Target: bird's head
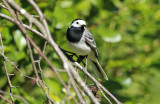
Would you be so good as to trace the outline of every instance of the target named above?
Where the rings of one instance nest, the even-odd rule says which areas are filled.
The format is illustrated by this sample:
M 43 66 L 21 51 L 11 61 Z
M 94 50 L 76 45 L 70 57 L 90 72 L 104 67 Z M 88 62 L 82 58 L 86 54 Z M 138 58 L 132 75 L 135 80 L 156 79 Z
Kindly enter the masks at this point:
M 70 27 L 85 27 L 86 26 L 86 22 L 84 20 L 80 19 L 76 19 L 71 23 Z

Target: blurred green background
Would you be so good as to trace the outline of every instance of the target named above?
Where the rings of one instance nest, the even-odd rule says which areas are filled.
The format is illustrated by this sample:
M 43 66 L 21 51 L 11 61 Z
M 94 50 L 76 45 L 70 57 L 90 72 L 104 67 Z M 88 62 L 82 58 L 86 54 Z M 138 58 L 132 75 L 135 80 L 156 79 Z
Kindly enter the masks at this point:
M 108 81 L 103 80 L 102 83 L 106 88 L 122 102 L 125 104 L 159 104 L 160 102 L 160 65 L 160 0 L 35 0 L 38 5 L 45 15 L 51 32 L 54 39 L 58 45 L 65 49 L 69 49 L 66 44 L 65 34 L 68 27 L 72 21 L 77 18 L 82 18 L 87 22 L 87 26 L 93 35 L 97 44 L 99 55 L 99 60 L 110 80 Z M 16 25 L 0 17 L 0 33 L 1 31 L 6 56 L 17 65 L 18 65 L 24 74 L 30 76 L 35 77 L 29 55 L 23 35 Z M 10 77 L 14 86 L 20 86 L 19 88 L 13 89 L 13 93 L 23 97 L 31 104 L 41 104 L 47 100 L 41 88 L 36 85 L 35 81 L 20 76 L 19 72 L 15 69 L 7 62 L 7 66 L 9 73 L 14 73 L 15 75 Z M 41 65 L 43 72 L 44 79 L 50 90 L 50 94 L 51 98 L 58 102 L 61 102 L 65 96 L 66 92 L 56 76 L 44 60 L 42 60 Z M 9 92 L 9 88 L 4 68 L 2 56 L 0 54 L 0 89 Z M 63 68 L 61 61 L 57 55 L 50 46 L 47 46 L 45 53 L 50 60 L 52 61 L 53 65 L 59 68 Z M 25 0 L 14 0 L 31 14 L 36 16 L 36 13 L 32 6 Z M 29 34 L 37 44 L 42 49 L 45 41 L 39 37 L 29 32 Z M 68 81 L 66 73 L 60 72 L 61 75 L 66 82 Z M 7 10 L 0 8 L 0 12 L 10 16 Z M 16 104 L 24 103 L 20 100 L 15 98 Z M 38 54 L 34 50 L 34 58 L 38 59 Z M 102 104 L 106 104 L 106 100 L 102 97 Z M 95 76 L 89 65 L 89 72 Z M 5 104 L 4 100 L 0 100 L 0 104 Z M 22 17 L 24 23 L 28 24 L 28 22 Z M 72 96 L 76 96 L 72 88 Z M 10 98 L 6 94 L 5 97 Z M 92 82 L 89 80 L 88 84 Z M 82 77 L 83 73 L 81 73 Z

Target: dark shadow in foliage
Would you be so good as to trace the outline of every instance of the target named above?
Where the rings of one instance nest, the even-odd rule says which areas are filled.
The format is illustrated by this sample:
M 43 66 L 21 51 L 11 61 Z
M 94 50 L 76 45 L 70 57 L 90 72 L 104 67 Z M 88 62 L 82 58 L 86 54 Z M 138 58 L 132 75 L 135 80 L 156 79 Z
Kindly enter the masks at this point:
M 98 7 L 97 7 L 93 5 L 91 5 L 91 7 L 88 17 L 86 17 L 86 21 L 88 21 L 88 23 L 92 23 L 93 22 L 94 24 L 94 22 L 91 18 L 95 17 L 100 14 L 99 13 Z M 87 25 L 89 26 L 90 24 Z
M 108 11 L 113 11 L 117 10 L 117 8 L 113 3 L 111 0 L 103 0 L 103 4 L 102 5 L 104 6 L 101 6 L 105 9 L 110 10 Z
M 121 99 L 121 102 L 129 101 L 131 99 L 125 96 L 121 96 L 117 94 L 117 90 L 118 91 L 123 89 L 123 87 L 119 82 L 112 80 L 108 80 L 110 81 L 105 81 L 103 85 L 105 86 L 105 88 L 109 90 L 117 99 Z M 102 96 L 102 101 L 106 101 L 105 100 Z M 102 104 L 106 103 L 104 102 L 102 102 Z

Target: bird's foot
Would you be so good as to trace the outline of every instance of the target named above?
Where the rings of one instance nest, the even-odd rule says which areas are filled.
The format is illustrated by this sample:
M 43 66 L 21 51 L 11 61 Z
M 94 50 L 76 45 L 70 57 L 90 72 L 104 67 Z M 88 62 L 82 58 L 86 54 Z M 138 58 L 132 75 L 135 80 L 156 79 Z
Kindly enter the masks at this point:
M 86 75 L 87 71 L 87 66 L 85 66 L 84 69 L 85 72 L 84 73 L 85 78 L 84 82 L 86 83 L 87 79 L 87 73 Z

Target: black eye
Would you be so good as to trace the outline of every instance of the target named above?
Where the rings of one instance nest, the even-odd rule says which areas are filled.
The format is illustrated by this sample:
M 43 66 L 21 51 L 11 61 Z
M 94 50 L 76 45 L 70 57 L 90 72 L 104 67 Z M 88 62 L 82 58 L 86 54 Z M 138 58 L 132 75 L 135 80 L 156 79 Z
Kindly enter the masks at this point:
M 77 21 L 76 24 L 79 24 Z

